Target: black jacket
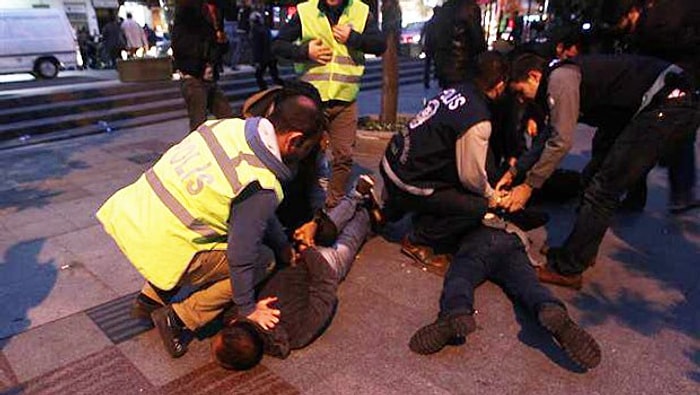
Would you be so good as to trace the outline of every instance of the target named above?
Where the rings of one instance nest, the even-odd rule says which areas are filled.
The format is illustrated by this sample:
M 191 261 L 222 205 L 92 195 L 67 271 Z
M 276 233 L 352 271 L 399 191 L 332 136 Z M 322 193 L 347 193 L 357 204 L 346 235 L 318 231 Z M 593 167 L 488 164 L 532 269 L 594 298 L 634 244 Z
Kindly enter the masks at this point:
M 640 54 L 660 58 L 679 65 L 694 76 L 696 83 L 700 81 L 700 2 L 696 0 L 656 0 L 652 6 L 648 6 L 643 9 L 637 27 L 632 34 L 631 45 L 631 50 Z
M 335 310 L 337 299 L 338 280 L 332 268 L 323 260 L 304 259 L 296 267 L 286 267 L 275 273 L 263 286 L 259 295 L 259 299 L 274 296 L 278 298 L 275 306 L 281 311 L 280 321 L 272 331 L 266 332 L 265 347 L 265 352 L 270 355 L 281 358 L 286 358 L 291 350 L 305 347 L 318 337 L 329 324 Z
M 175 12 L 175 16 L 172 34 L 172 44 L 174 63 L 175 68 L 183 73 L 201 78 L 207 63 L 214 65 L 219 63 L 228 46 L 216 44 L 215 37 L 216 32 L 215 26 L 223 26 L 222 13 L 219 12 L 219 21 L 212 21 L 206 9 L 207 0 L 178 0 Z M 214 66 L 216 77 L 218 77 L 218 69 Z
M 468 81 L 473 73 L 475 56 L 486 50 L 485 36 L 481 27 L 481 19 L 479 7 L 475 4 L 474 0 L 449 0 L 439 11 L 431 24 L 426 44 L 428 53 L 432 54 L 440 86 L 444 88 Z

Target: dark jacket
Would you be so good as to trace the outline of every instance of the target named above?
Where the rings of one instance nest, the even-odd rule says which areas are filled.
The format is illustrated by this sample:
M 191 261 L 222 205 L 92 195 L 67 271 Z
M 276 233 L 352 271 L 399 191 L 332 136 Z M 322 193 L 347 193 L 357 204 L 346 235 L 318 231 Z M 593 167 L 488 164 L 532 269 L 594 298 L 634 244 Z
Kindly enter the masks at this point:
M 694 76 L 696 83 L 700 83 L 700 2 L 696 0 L 656 0 L 652 6 L 648 6 L 643 9 L 637 27 L 632 34 L 631 45 L 631 51 L 644 55 L 657 57 L 679 65 Z
M 302 37 L 302 28 L 300 18 L 297 12 L 288 23 L 281 28 L 277 37 L 272 44 L 272 50 L 275 56 L 299 62 L 303 62 L 308 60 L 308 44 L 296 45 L 295 42 Z M 352 32 L 347 42 L 348 47 L 359 50 L 365 53 L 380 55 L 386 50 L 386 43 L 383 33 L 379 30 L 377 22 L 371 12 L 368 16 L 363 33 Z M 337 24 L 343 9 L 347 5 L 347 1 L 340 7 L 336 9 L 330 9 L 326 4 L 324 0 L 319 0 L 318 10 L 327 16 L 331 26 Z
M 486 50 L 485 37 L 481 25 L 480 9 L 473 0 L 451 0 L 443 5 L 432 24 L 430 37 L 430 42 L 426 43 L 433 58 L 439 83 L 443 88 L 469 81 L 473 73 L 475 56 Z
M 206 64 L 216 65 L 220 62 L 221 56 L 229 45 L 226 44 L 216 44 L 215 37 L 216 31 L 214 25 L 223 26 L 223 21 L 213 22 L 206 9 L 207 0 L 178 0 L 172 33 L 172 46 L 175 69 L 198 78 L 202 77 Z M 218 78 L 218 68 L 214 67 L 216 77 Z
M 281 311 L 280 321 L 272 331 L 266 332 L 265 352 L 270 355 L 281 358 L 286 358 L 291 350 L 305 347 L 318 337 L 328 325 L 333 315 L 337 302 L 338 281 L 335 272 L 324 260 L 303 259 L 296 267 L 286 267 L 275 273 L 263 286 L 259 295 L 260 299 L 272 296 L 279 298 L 274 306 Z

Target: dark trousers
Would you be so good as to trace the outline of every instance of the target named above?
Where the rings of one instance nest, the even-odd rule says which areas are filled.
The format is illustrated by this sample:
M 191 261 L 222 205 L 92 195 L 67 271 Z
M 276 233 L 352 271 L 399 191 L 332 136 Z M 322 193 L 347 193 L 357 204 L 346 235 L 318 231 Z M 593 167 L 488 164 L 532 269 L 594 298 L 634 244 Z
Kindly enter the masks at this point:
M 668 174 L 670 195 L 669 199 L 672 204 L 683 203 L 688 203 L 694 199 L 694 189 L 696 181 L 695 146 L 696 130 L 692 130 L 673 141 L 668 150 L 673 153 L 664 158 L 660 158 L 663 165 L 668 168 Z M 602 165 L 616 140 L 627 125 L 627 117 L 621 116 L 622 122 L 613 122 L 597 130 L 592 141 L 591 159 L 582 172 L 583 189 L 586 188 Z M 626 192 L 625 205 L 642 208 L 646 205 L 647 195 L 646 174 L 630 187 Z
M 672 157 L 673 153 L 668 150 L 675 142 L 687 138 L 689 133 L 694 133 L 700 124 L 700 110 L 697 103 L 688 96 L 678 99 L 664 99 L 659 103 L 653 104 L 632 119 L 615 140 L 600 167 L 584 191 L 582 202 L 573 230 L 558 253 L 548 257 L 549 264 L 558 272 L 568 275 L 582 273 L 596 256 L 601 242 L 622 195 L 638 182 L 646 177 L 662 156 Z
M 545 303 L 554 303 L 564 306 L 549 290 L 538 281 L 534 268 L 530 264 L 522 243 L 518 237 L 502 230 L 482 227 L 469 233 L 462 241 L 459 249 L 446 273 L 440 303 L 441 314 L 471 314 L 474 310 L 474 291 L 484 281 L 489 280 L 497 284 L 516 302 L 520 303 L 531 312 L 536 315 L 541 305 Z
M 462 188 L 453 188 L 436 190 L 431 196 L 418 196 L 410 194 L 399 189 L 384 175 L 385 186 L 388 196 L 387 206 L 394 210 L 413 213 L 413 228 L 408 237 L 412 243 L 429 246 L 439 250 L 452 250 L 466 232 L 478 226 L 486 212 L 488 205 L 485 198 L 472 193 Z
M 258 86 L 260 90 L 266 90 L 268 87 L 267 83 L 264 78 L 265 71 L 269 69 L 270 74 L 275 84 L 279 85 L 283 85 L 283 81 L 280 79 L 277 67 L 277 62 L 273 59 L 265 62 L 260 62 L 256 63 L 255 77 Z
M 206 81 L 192 77 L 186 77 L 181 80 L 181 92 L 186 103 L 191 130 L 195 129 L 207 120 L 207 110 L 217 118 L 230 118 L 234 116 L 228 100 L 223 92 L 214 81 Z

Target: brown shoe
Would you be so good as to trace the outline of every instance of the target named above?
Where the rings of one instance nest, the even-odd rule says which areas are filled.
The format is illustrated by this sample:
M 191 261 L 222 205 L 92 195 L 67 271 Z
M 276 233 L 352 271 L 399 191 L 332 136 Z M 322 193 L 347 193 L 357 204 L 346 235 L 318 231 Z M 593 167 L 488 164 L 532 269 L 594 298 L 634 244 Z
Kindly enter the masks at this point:
M 553 284 L 578 290 L 582 288 L 582 274 L 570 275 L 566 275 L 560 274 L 556 272 L 547 266 L 542 267 L 537 267 L 536 270 L 537 276 L 540 282 Z
M 402 245 L 401 252 L 411 258 L 422 267 L 426 268 L 429 271 L 443 276 L 452 260 L 451 255 L 445 254 L 435 254 L 432 248 L 427 246 L 414 244 L 409 241 L 407 236 L 402 241 Z

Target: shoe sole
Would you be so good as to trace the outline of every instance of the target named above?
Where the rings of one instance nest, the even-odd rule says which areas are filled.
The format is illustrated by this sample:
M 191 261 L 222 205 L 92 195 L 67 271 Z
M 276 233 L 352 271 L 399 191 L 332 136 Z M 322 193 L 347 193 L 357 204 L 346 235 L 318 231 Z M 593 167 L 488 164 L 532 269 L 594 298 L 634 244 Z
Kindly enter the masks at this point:
M 455 336 L 452 335 L 449 327 L 441 327 L 446 324 L 432 323 L 420 329 L 414 334 L 410 340 L 409 345 L 410 350 L 421 355 L 428 355 L 433 354 L 443 349 Z
M 542 324 L 552 335 L 557 344 L 562 348 L 569 358 L 582 368 L 588 369 L 592 369 L 598 366 L 601 360 L 601 351 L 600 347 L 594 338 L 586 331 L 571 320 L 568 316 L 552 319 L 560 322 L 542 322 Z

